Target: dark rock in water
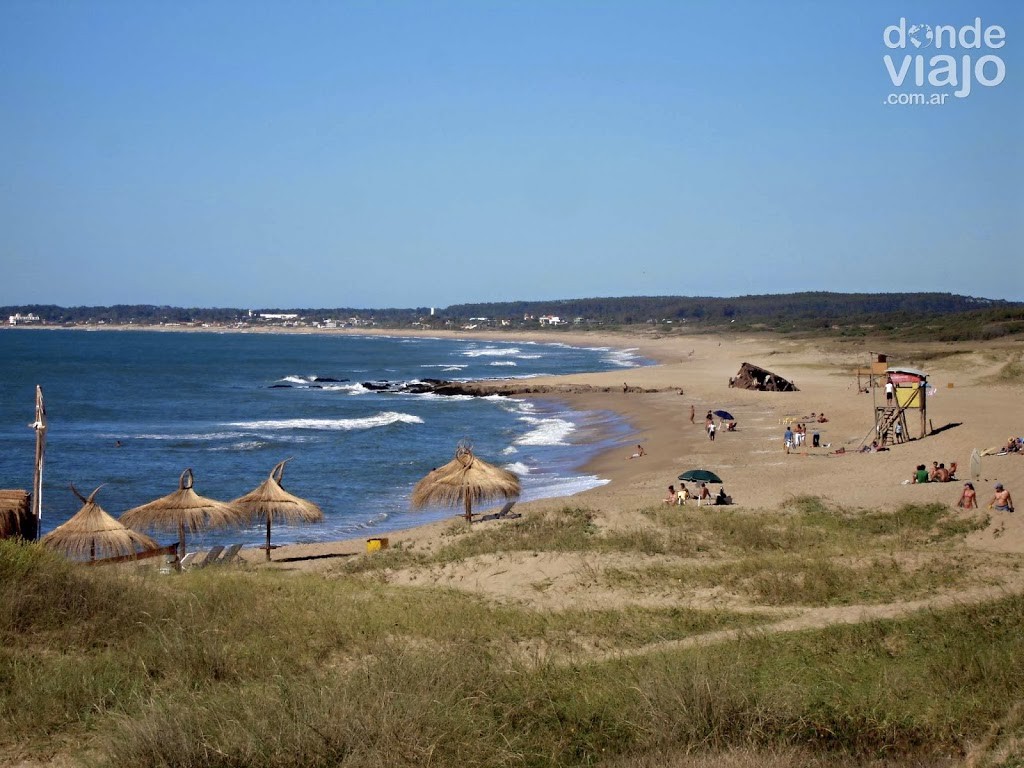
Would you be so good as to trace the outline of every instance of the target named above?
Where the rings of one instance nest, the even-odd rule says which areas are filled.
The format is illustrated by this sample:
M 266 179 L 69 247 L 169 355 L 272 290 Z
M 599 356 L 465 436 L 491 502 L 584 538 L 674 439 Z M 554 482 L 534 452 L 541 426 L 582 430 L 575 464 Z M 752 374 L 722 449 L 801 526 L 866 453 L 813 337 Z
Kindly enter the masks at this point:
M 269 387 L 272 388 L 292 388 L 292 384 L 274 384 Z
M 411 382 L 403 383 L 398 391 L 407 393 L 416 394 L 432 393 L 436 391 L 437 384 L 426 381 L 421 381 L 417 382 Z
M 323 389 L 323 387 L 319 385 L 314 384 L 310 384 L 308 388 L 315 389 Z
M 437 379 L 421 379 L 423 380 L 394 382 L 388 381 L 374 381 L 362 382 L 362 385 L 366 390 L 398 393 L 417 394 L 432 393 L 436 392 L 438 388 L 446 386 L 449 382 Z
M 329 377 L 321 377 L 317 376 L 319 377 L 314 377 L 313 381 L 319 383 L 338 383 L 351 381 L 348 378 L 340 379 Z

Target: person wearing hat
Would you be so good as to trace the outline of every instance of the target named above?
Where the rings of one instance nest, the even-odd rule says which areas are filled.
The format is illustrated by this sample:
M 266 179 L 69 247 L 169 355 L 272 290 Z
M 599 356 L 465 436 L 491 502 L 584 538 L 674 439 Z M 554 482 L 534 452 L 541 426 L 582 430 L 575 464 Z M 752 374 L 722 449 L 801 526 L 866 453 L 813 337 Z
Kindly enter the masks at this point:
M 1013 513 L 1014 509 L 1012 498 L 1010 492 L 1004 488 L 1002 483 L 995 484 L 995 492 L 993 497 L 989 504 L 989 508 L 998 511 Z

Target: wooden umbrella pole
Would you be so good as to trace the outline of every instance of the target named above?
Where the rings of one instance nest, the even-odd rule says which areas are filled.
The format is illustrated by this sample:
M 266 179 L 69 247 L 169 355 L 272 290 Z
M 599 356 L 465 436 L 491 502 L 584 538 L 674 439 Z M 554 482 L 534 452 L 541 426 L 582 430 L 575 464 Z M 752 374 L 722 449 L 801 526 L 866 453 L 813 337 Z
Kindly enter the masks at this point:
M 35 539 L 39 538 L 41 534 L 42 500 L 42 489 L 45 448 L 45 433 L 47 424 L 44 401 L 41 386 L 37 384 L 35 403 L 35 420 L 31 426 L 35 431 L 36 442 L 35 449 L 35 458 L 33 478 L 32 512 L 35 520 Z
M 472 504 L 471 495 L 467 489 L 464 490 L 465 512 L 465 518 L 467 522 L 472 522 Z
M 267 518 L 267 527 L 266 550 L 266 560 L 269 561 L 271 560 L 271 530 L 272 516 L 268 511 Z
M 183 559 L 186 553 L 185 548 L 185 543 L 184 522 L 179 519 L 179 539 L 178 554 L 179 562 Z

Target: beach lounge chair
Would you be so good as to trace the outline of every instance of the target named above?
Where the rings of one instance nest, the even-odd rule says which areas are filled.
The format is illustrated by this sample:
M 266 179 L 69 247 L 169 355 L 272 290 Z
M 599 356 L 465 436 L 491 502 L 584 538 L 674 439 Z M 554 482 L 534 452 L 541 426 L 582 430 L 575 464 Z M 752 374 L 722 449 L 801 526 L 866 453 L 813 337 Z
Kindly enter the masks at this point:
M 220 556 L 224 549 L 220 544 L 210 549 L 202 560 L 197 561 L 194 567 L 197 568 L 203 568 L 214 563 Z
M 192 566 L 197 554 L 196 552 L 189 552 L 183 557 L 178 565 L 178 570 L 184 570 Z
M 238 559 L 238 555 L 243 545 L 240 543 L 236 543 L 227 548 L 216 564 L 229 564 Z

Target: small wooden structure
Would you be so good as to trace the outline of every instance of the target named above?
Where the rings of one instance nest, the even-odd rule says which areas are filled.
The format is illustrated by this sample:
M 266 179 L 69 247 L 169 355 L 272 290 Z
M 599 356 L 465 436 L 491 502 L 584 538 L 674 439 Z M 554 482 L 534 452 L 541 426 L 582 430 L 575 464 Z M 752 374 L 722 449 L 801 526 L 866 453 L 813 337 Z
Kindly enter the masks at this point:
M 36 540 L 37 535 L 36 519 L 32 510 L 31 495 L 25 490 L 0 490 L 0 538 L 8 538 L 19 537 L 28 541 Z
M 923 438 L 927 433 L 927 417 L 926 413 L 927 395 L 927 373 L 916 369 L 899 367 L 887 367 L 884 382 L 893 384 L 893 402 L 875 406 L 875 425 L 879 443 L 886 447 L 910 438 L 907 419 L 908 410 L 911 416 L 916 412 L 920 415 L 916 438 Z
M 868 392 L 870 389 L 884 385 L 886 381 L 886 375 L 888 368 L 887 355 L 879 353 L 875 361 L 871 362 L 869 366 L 857 368 L 854 372 L 857 377 L 857 387 L 859 392 Z
M 730 380 L 729 386 L 744 389 L 762 391 L 780 392 L 799 391 L 793 383 L 774 373 L 758 366 L 744 362 L 737 375 Z

